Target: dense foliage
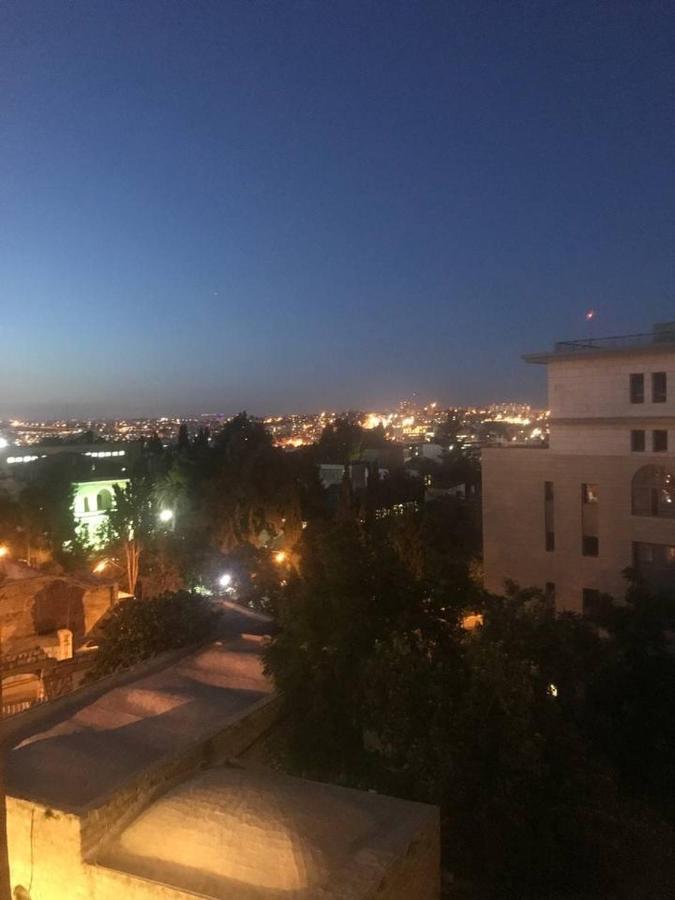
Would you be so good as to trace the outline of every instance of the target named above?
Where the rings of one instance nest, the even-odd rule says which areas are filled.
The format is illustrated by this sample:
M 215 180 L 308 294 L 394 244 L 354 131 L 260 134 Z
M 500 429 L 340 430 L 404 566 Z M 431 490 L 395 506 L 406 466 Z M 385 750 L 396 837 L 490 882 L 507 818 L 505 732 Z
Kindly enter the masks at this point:
M 473 583 L 461 526 L 452 527 L 452 511 L 431 507 L 426 513 L 372 531 L 353 520 L 309 530 L 303 540 L 301 569 L 289 584 L 278 613 L 282 629 L 267 652 L 267 664 L 285 700 L 289 765 L 300 773 L 442 805 L 445 865 L 456 878 L 472 884 L 471 896 L 526 897 L 668 897 L 672 875 L 672 768 L 675 661 L 664 645 L 666 621 L 645 592 L 633 587 L 627 607 L 613 607 L 604 638 L 593 625 L 572 614 L 556 615 L 540 592 L 512 590 L 505 598 L 482 597 Z M 483 625 L 467 632 L 462 619 L 480 603 Z
M 100 628 L 99 648 L 90 676 L 94 679 L 128 667 L 163 652 L 194 644 L 216 634 L 219 614 L 210 602 L 203 597 L 187 592 L 182 591 L 174 593 L 168 593 L 149 600 L 130 599 L 117 605 L 106 618 Z

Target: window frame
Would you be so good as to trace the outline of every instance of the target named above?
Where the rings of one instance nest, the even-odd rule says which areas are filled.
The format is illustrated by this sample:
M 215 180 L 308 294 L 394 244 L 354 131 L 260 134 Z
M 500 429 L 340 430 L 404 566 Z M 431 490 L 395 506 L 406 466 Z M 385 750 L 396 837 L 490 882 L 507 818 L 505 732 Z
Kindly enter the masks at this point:
M 644 382 L 645 378 L 644 373 L 630 373 L 629 378 L 629 396 L 631 404 L 644 404 Z
M 632 429 L 630 433 L 631 435 L 631 452 L 645 452 L 646 448 L 646 434 L 645 429 Z M 639 436 L 640 439 L 637 443 L 641 443 L 641 446 L 636 446 L 636 438 Z
M 664 453 L 668 451 L 668 429 L 656 429 L 652 431 L 652 452 L 657 453 Z M 663 439 L 663 445 L 657 447 L 657 434 L 659 437 L 659 441 Z
M 651 399 L 652 403 L 665 403 L 667 400 L 667 373 L 663 371 L 651 373 Z M 658 383 L 662 380 L 662 384 Z

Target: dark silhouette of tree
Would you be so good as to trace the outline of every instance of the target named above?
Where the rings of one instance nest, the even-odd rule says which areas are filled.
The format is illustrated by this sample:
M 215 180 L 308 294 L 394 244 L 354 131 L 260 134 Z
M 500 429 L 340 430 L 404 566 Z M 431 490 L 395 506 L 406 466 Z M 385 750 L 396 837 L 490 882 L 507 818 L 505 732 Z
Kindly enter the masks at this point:
M 179 427 L 177 442 L 177 447 L 179 451 L 188 452 L 190 448 L 190 438 L 187 424 L 181 423 Z
M 125 486 L 113 484 L 114 504 L 107 514 L 108 519 L 105 529 L 105 538 L 110 548 L 116 551 L 124 559 L 129 594 L 135 593 L 140 572 L 140 563 L 141 555 L 154 525 L 154 513 L 152 499 L 152 483 L 148 477 L 132 477 Z

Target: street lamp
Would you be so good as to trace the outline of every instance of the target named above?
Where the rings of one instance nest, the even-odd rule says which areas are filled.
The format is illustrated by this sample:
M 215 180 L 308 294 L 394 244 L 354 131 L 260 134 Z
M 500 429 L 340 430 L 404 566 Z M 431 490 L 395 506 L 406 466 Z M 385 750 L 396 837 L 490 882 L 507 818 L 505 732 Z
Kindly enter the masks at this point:
M 5 557 L 9 555 L 9 549 L 6 545 L 2 544 L 4 545 L 0 545 L 0 559 Z
M 274 555 L 274 560 L 277 564 L 281 565 L 286 561 L 287 557 L 287 553 L 284 551 L 277 551 Z
M 167 524 L 173 520 L 174 514 L 173 510 L 169 509 L 162 509 L 159 513 L 159 518 L 160 522 Z
M 226 589 L 230 587 L 232 583 L 232 575 L 228 572 L 222 574 L 218 580 L 219 585 L 224 589 Z

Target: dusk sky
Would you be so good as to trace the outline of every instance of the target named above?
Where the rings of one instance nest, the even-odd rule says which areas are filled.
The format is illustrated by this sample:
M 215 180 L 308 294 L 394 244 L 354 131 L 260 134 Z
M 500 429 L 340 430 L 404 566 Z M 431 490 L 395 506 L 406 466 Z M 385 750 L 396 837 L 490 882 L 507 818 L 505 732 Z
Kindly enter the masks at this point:
M 258 413 L 390 405 L 411 394 L 450 405 L 515 399 L 543 403 L 545 373 L 520 361 L 520 354 L 588 333 L 583 312 L 597 308 L 596 335 L 649 330 L 653 321 L 675 319 L 675 7 L 672 3 L 572 2 L 268 2 L 82 2 L 5 2 L 0 10 L 0 272 L 2 331 L 0 415 L 115 415 L 249 411 Z

